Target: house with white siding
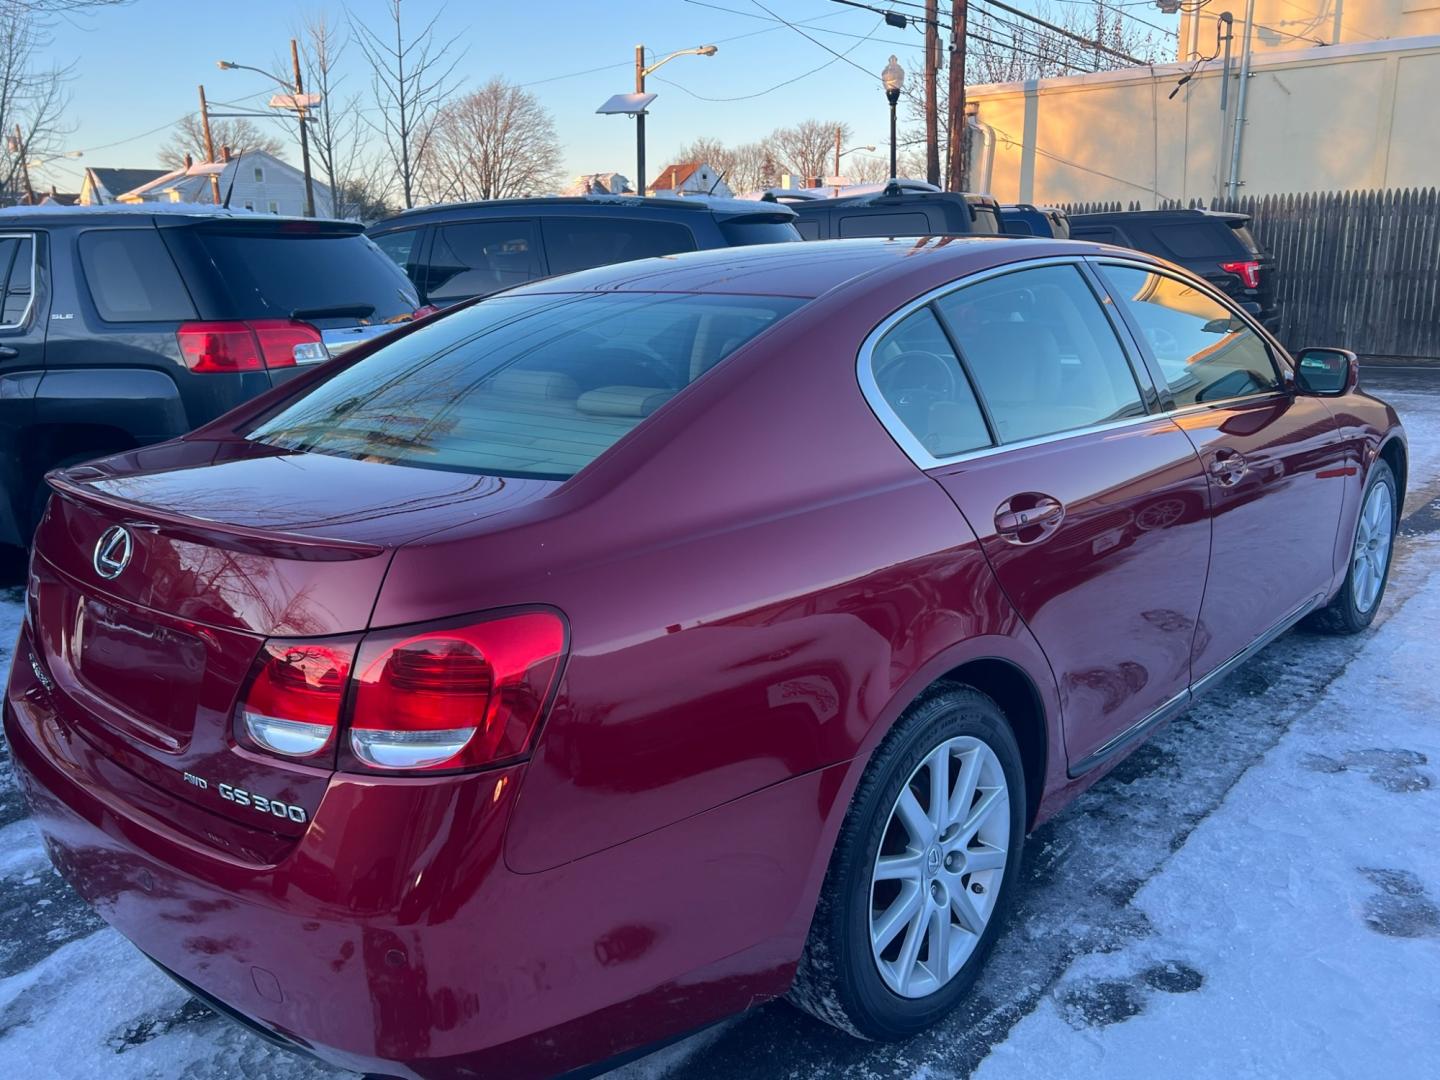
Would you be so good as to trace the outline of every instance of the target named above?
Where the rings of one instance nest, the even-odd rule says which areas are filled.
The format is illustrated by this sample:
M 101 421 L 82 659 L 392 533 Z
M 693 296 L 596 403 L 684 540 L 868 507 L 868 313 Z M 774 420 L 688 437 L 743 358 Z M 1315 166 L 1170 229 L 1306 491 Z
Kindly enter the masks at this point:
M 252 151 L 232 157 L 228 162 L 209 164 L 203 163 L 173 170 L 118 196 L 116 201 L 135 204 L 151 202 L 209 202 L 213 200 L 212 175 L 217 176 L 221 201 L 228 199 L 230 207 L 288 216 L 302 216 L 305 208 L 305 188 L 303 171 L 264 151 Z M 331 194 L 328 187 L 316 178 L 313 183 L 316 216 L 326 217 L 332 214 Z

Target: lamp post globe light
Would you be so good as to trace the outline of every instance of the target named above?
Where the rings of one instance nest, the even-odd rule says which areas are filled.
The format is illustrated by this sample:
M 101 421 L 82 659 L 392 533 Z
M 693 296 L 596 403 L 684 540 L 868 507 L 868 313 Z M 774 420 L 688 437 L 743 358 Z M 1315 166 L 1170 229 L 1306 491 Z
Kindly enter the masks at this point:
M 904 82 L 905 74 L 895 55 L 891 55 L 888 63 L 881 74 L 890 110 L 890 172 L 892 180 L 897 174 L 897 105 Z

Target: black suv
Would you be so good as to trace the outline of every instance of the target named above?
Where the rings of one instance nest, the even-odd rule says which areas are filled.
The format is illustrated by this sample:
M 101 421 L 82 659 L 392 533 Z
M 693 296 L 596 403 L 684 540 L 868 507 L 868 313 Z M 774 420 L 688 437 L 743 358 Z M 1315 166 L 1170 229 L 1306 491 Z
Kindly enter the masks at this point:
M 51 468 L 178 436 L 345 347 L 412 317 L 420 304 L 408 279 L 364 237 L 359 224 L 280 217 L 187 204 L 173 207 L 15 208 L 0 215 L 0 545 L 26 545 L 48 493 L 42 477 Z
M 1279 320 L 1275 302 L 1274 259 L 1259 247 L 1249 229 L 1249 215 L 1196 209 L 1179 209 L 1070 215 L 1069 222 L 1071 239 L 1110 243 L 1157 255 L 1196 273 L 1245 306 L 1267 329 L 1274 330 Z
M 807 240 L 865 237 L 960 235 L 995 235 L 1002 231 L 998 202 L 988 196 L 935 190 L 928 185 L 920 186 L 892 181 L 879 191 L 855 193 L 829 198 L 799 198 L 785 203 L 796 211 L 799 234 Z M 782 194 L 769 193 L 765 199 L 787 198 Z
M 441 308 L 475 296 L 484 296 L 539 278 L 643 258 L 699 250 L 799 240 L 792 211 L 784 207 L 752 201 L 704 197 L 596 196 L 522 198 L 438 205 L 409 210 L 372 224 L 367 235 L 410 276 L 425 303 Z

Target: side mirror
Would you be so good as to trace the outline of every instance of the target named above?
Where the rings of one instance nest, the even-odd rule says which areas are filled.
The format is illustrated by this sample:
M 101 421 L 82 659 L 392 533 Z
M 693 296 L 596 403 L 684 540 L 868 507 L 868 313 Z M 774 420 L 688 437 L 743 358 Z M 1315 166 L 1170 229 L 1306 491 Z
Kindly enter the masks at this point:
M 1301 351 L 1296 358 L 1296 384 L 1301 393 L 1316 396 L 1339 396 L 1357 389 L 1359 380 L 1359 362 L 1356 354 L 1348 350 L 1336 348 L 1308 348 Z

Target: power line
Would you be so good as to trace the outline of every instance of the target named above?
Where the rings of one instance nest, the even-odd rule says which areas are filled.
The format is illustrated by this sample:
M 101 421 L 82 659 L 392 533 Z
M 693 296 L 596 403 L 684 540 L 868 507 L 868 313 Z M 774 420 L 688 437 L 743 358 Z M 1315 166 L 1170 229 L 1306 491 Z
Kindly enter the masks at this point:
M 864 73 L 867 77 L 878 81 L 880 77 L 851 60 L 843 54 L 837 52 L 817 39 L 812 37 L 799 27 L 780 16 L 758 0 L 750 0 L 754 5 L 774 18 L 788 26 L 803 37 Z
M 1005 3 L 1001 0 L 980 0 L 987 5 L 998 8 L 1041 26 L 1094 50 L 1138 66 L 1145 66 L 1148 62 L 1110 48 L 1096 41 L 1083 37 L 1055 24 L 1039 18 Z

